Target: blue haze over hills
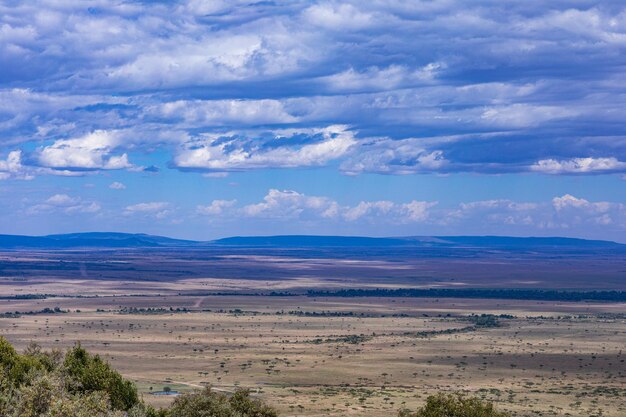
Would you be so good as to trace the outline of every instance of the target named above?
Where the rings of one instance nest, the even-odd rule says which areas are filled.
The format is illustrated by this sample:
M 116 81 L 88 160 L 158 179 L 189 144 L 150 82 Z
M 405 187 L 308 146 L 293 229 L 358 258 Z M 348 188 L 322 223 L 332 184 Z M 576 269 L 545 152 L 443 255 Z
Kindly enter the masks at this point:
M 319 248 L 328 247 L 392 247 L 472 248 L 543 249 L 574 249 L 626 249 L 626 245 L 610 241 L 555 237 L 518 237 L 496 236 L 424 236 L 390 237 L 330 236 L 302 235 L 231 237 L 208 241 L 200 241 L 184 240 L 152 235 L 104 232 L 93 232 L 39 236 L 0 235 L 0 249 L 29 249 L 96 248 L 166 248 L 227 247 Z

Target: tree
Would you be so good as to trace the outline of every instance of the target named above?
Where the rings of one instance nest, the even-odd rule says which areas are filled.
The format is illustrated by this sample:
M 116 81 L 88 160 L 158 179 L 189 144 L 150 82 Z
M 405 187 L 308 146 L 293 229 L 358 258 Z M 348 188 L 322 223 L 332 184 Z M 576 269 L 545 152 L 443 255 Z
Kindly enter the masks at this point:
M 130 381 L 126 380 L 106 362 L 101 359 L 98 355 L 91 355 L 78 343 L 66 353 L 63 365 L 63 372 L 68 376 L 67 385 L 68 390 L 73 393 L 89 393 L 99 391 L 103 391 L 107 393 L 113 409 L 127 411 L 139 402 L 139 398 L 136 386 Z
M 5 383 L 12 386 L 17 387 L 21 385 L 25 381 L 28 374 L 31 370 L 42 369 L 46 366 L 45 365 L 40 358 L 35 356 L 21 355 L 16 352 L 14 348 L 4 337 L 0 337 L 0 374 L 3 380 L 6 379 Z
M 230 397 L 213 391 L 208 387 L 203 390 L 181 395 L 174 402 L 169 412 L 172 417 L 184 416 L 187 417 L 277 417 L 277 413 L 275 410 L 258 400 L 250 398 L 249 391 L 243 390 L 238 391 Z
M 403 410 L 399 412 L 399 417 L 510 417 L 510 414 L 496 411 L 492 403 L 483 401 L 477 398 L 468 398 L 458 394 L 438 394 L 427 398 L 426 405 L 414 412 L 407 410 Z

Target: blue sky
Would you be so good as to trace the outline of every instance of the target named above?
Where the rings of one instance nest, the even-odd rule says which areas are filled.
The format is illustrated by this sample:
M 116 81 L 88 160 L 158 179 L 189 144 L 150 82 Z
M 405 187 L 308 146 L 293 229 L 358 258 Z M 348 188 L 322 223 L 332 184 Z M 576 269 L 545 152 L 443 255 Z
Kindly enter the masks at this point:
M 52 0 L 27 2 L 4 1 L 0 9 L 0 233 L 40 234 L 99 230 L 153 233 L 204 240 L 221 236 L 290 233 L 372 235 L 378 236 L 432 234 L 562 235 L 626 241 L 626 8 L 622 1 L 458 1 L 454 0 L 342 2 L 316 1 L 81 1 Z

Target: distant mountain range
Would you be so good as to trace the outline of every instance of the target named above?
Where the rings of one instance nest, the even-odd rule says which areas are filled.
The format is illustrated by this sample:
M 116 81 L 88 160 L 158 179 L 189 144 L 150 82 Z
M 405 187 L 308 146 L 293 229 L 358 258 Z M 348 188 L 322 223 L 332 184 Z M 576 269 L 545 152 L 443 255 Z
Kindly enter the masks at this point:
M 383 237 L 329 236 L 297 235 L 238 237 L 231 237 L 210 241 L 191 241 L 144 234 L 115 233 L 105 232 L 92 232 L 38 236 L 0 235 L 0 249 L 23 249 L 110 248 L 165 248 L 188 247 L 257 247 L 280 248 L 349 247 L 440 247 L 491 248 L 526 248 L 559 248 L 570 249 L 577 248 L 600 249 L 605 248 L 626 249 L 626 245 L 610 241 L 555 237 L 517 237 L 495 236 L 429 236 Z

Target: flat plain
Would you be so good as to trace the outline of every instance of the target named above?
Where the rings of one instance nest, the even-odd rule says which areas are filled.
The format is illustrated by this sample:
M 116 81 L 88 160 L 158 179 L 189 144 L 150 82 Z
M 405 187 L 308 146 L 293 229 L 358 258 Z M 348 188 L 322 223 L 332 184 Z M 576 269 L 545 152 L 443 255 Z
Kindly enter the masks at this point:
M 7 252 L 0 254 L 1 286 L 0 317 L 0 333 L 21 349 L 33 340 L 45 347 L 65 349 L 78 341 L 106 358 L 127 377 L 136 381 L 146 400 L 158 406 L 173 400 L 171 396 L 149 395 L 167 386 L 181 392 L 206 385 L 229 392 L 242 386 L 275 406 L 286 416 L 387 416 L 404 407 L 415 408 L 430 394 L 442 391 L 462 391 L 485 397 L 517 416 L 626 416 L 626 303 L 619 303 L 446 298 L 347 298 L 298 295 L 307 289 L 414 287 L 439 285 L 443 287 L 516 287 L 528 285 L 554 289 L 565 282 L 564 263 L 578 269 L 577 256 L 538 259 L 527 256 L 511 261 L 508 253 L 475 258 L 454 258 L 445 262 L 436 257 L 335 255 L 327 256 L 263 251 L 179 253 L 40 251 L 31 253 Z M 581 266 L 595 263 L 599 275 L 619 289 L 623 282 L 624 260 L 618 257 L 580 261 Z M 569 287 L 591 288 L 587 268 L 573 271 Z M 497 281 L 499 265 L 509 263 L 510 281 Z M 289 291 L 289 296 L 251 294 L 269 291 Z M 44 298 L 28 298 L 26 294 L 49 294 Z M 524 262 L 537 266 L 525 271 Z M 481 321 L 482 314 L 490 318 L 486 324 Z

